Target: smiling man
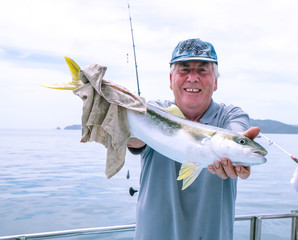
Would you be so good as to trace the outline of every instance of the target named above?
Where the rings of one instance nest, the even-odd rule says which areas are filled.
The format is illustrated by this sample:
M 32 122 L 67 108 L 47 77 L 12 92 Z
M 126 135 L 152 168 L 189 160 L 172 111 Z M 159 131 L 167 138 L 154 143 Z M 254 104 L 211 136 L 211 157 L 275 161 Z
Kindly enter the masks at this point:
M 170 88 L 173 90 L 174 96 L 176 100 L 176 104 L 188 119 L 195 121 L 199 121 L 199 120 L 203 115 L 210 104 L 213 91 L 217 90 L 217 77 L 213 73 L 213 64 L 209 62 L 197 61 L 189 61 L 185 62 L 179 62 L 173 65 L 170 75 Z
M 177 179 L 181 164 L 170 159 L 160 154 L 138 139 L 131 138 L 127 145 L 131 152 L 141 155 L 141 164 L 140 189 L 138 198 L 137 211 L 136 233 L 135 240 L 192 240 L 196 239 L 207 240 L 233 240 L 233 230 L 237 182 L 237 177 L 245 179 L 250 175 L 250 168 L 242 166 L 232 166 L 228 158 L 218 159 L 214 164 L 203 170 L 193 184 L 185 190 L 181 190 L 181 181 L 177 181 Z M 187 119 L 235 131 L 242 132 L 246 136 L 253 139 L 259 134 L 259 128 L 250 128 L 248 115 L 236 106 L 215 103 L 212 98 L 213 92 L 217 89 L 218 73 L 217 56 L 212 44 L 196 39 L 188 39 L 179 43 L 174 50 L 170 64 L 170 87 L 173 92 L 175 100 L 149 102 L 165 109 L 175 103 Z M 178 141 L 174 147 L 179 147 Z

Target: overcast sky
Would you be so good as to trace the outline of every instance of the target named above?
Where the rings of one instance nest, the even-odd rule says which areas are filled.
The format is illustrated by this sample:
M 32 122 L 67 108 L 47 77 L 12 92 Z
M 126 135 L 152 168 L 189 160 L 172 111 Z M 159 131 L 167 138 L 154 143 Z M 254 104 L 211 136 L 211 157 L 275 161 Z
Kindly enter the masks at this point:
M 156 0 L 144 1 L 130 0 L 130 5 L 135 41 L 141 93 L 146 99 L 173 99 L 172 93 L 169 87 L 169 63 L 173 49 L 180 40 L 198 37 L 213 44 L 218 54 L 220 75 L 218 89 L 214 94 L 214 101 L 239 106 L 254 119 L 271 119 L 291 124 L 298 124 L 298 16 L 298 4 L 296 0 L 271 1 L 251 0 L 247 1 L 229 0 L 225 1 L 219 0 L 206 1 L 196 0 Z M 0 0 L 0 84 L 1 108 L 0 128 L 42 128 L 49 129 L 74 124 L 80 124 L 82 105 L 82 101 L 70 91 L 53 90 L 40 87 L 39 83 L 67 82 L 71 80 L 71 75 L 63 56 L 71 57 L 81 68 L 95 62 L 109 67 L 104 78 L 126 87 L 136 94 L 137 90 L 127 0 Z

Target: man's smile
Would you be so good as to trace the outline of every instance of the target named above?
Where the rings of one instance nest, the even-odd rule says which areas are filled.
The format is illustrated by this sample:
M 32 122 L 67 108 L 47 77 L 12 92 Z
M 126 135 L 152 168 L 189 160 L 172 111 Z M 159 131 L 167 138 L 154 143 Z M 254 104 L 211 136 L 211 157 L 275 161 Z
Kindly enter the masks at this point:
M 184 90 L 187 92 L 196 92 L 194 93 L 199 92 L 201 91 L 201 89 L 193 88 L 185 88 Z

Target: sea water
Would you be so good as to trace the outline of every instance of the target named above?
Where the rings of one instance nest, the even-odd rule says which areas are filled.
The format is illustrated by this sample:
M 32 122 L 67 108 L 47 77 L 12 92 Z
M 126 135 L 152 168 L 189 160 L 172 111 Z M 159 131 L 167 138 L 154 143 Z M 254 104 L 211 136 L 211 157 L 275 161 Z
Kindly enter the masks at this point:
M 80 143 L 80 131 L 72 130 L 0 130 L 0 236 L 54 231 L 84 228 L 131 224 L 135 223 L 135 211 L 137 195 L 129 196 L 129 188 L 138 189 L 138 183 L 140 168 L 139 156 L 135 156 L 127 152 L 125 165 L 117 175 L 110 179 L 106 179 L 105 170 L 106 149 L 98 143 Z M 238 192 L 236 204 L 236 215 L 289 213 L 293 210 L 298 210 L 298 194 L 289 183 L 294 171 L 298 165 L 282 152 L 273 146 L 269 146 L 267 141 L 260 139 L 259 142 L 269 151 L 267 164 L 252 167 L 251 176 L 245 180 L 238 179 Z M 262 239 L 279 240 L 290 239 L 291 219 L 277 219 L 273 220 L 262 220 Z M 298 135 L 267 134 L 270 138 L 295 156 L 298 156 Z M 235 239 L 249 239 L 250 221 L 235 222 Z M 100 235 L 85 237 L 70 237 L 65 239 L 133 239 L 133 232 L 110 235 Z M 129 178 L 126 177 L 129 170 Z

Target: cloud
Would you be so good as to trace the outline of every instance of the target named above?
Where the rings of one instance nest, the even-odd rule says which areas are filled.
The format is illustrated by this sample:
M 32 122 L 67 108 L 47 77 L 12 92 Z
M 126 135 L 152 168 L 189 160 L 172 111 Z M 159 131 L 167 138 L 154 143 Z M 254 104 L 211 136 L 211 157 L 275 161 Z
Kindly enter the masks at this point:
M 164 0 L 140 1 L 130 0 L 130 8 L 134 33 L 138 70 L 142 95 L 148 99 L 172 99 L 172 94 L 169 88 L 169 63 L 172 50 L 180 40 L 193 37 L 199 37 L 214 44 L 218 54 L 221 77 L 219 81 L 219 88 L 214 96 L 216 100 L 241 106 L 255 118 L 269 118 L 295 124 L 297 117 L 295 94 L 298 90 L 297 80 L 298 74 L 297 63 L 298 47 L 296 43 L 298 38 L 298 31 L 295 25 L 298 21 L 297 13 L 298 3 L 293 0 L 275 1 L 238 1 L 234 0 L 222 1 L 200 1 L 194 0 L 174 1 Z M 67 56 L 72 58 L 82 67 L 94 62 L 108 66 L 106 78 L 123 85 L 133 92 L 137 93 L 135 70 L 130 27 L 128 14 L 127 1 L 119 0 L 110 1 L 80 0 L 46 0 L 42 1 L 34 0 L 27 1 L 11 0 L 2 4 L 0 12 L 0 64 L 2 71 L 0 81 L 2 98 L 10 101 L 1 101 L 0 106 L 6 116 L 0 120 L 3 127 L 12 127 L 19 125 L 34 127 L 52 127 L 70 124 L 80 121 L 81 101 L 70 93 L 39 88 L 38 82 L 52 82 L 69 81 L 70 74 L 63 57 Z M 25 116 L 20 122 L 20 111 Z

